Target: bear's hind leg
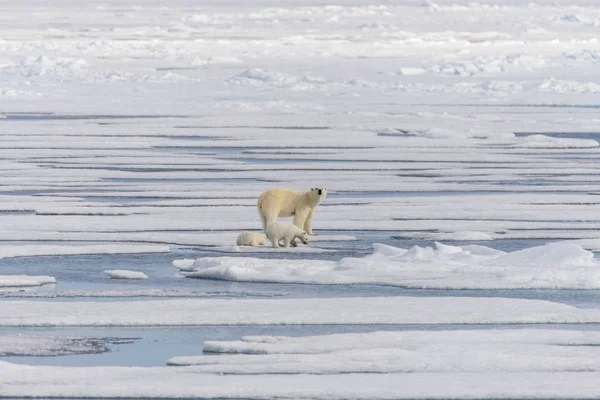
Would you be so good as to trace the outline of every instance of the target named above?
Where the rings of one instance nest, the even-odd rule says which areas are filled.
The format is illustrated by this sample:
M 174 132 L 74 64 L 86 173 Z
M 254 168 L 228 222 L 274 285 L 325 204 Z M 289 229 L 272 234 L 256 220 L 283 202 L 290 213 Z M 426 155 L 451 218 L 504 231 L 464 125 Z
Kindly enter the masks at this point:
M 266 232 L 267 227 L 268 227 L 266 223 L 266 219 L 265 217 L 259 209 L 259 213 L 261 220 L 263 228 L 263 232 Z
M 264 232 L 266 233 L 267 228 L 276 221 L 277 217 L 277 214 L 271 212 L 265 215 L 261 214 L 262 222 L 263 222 Z

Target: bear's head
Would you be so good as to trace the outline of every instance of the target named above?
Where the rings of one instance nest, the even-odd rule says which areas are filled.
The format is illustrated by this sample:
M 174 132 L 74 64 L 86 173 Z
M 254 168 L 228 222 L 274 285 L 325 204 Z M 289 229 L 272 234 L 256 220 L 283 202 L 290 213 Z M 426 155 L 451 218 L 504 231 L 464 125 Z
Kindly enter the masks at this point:
M 321 188 L 310 188 L 311 196 L 315 201 L 317 205 L 318 204 L 326 198 L 327 192 L 327 188 L 323 187 Z
M 308 235 L 306 231 L 303 231 L 301 235 L 297 236 L 304 245 L 308 244 Z

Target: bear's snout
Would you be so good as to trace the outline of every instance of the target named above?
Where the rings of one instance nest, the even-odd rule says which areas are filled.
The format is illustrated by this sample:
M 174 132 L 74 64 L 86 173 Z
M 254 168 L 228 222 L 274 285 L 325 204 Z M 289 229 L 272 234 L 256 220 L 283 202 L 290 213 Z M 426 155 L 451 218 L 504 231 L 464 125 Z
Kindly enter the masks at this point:
M 322 191 L 323 193 L 322 189 L 318 189 L 317 193 L 319 194 L 317 195 L 322 195 Z

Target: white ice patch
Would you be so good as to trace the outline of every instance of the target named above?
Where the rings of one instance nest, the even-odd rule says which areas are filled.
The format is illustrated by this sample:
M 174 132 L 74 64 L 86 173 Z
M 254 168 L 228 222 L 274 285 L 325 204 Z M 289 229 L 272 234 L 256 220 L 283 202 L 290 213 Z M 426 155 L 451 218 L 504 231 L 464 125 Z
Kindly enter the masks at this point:
M 56 279 L 54 277 L 46 276 L 39 276 L 17 275 L 0 275 L 0 288 L 15 287 L 32 287 L 39 286 L 56 283 Z
M 113 69 L 95 68 L 89 65 L 87 61 L 81 58 L 61 57 L 53 57 L 44 54 L 32 57 L 27 57 L 16 63 L 0 66 L 0 75 L 4 74 L 37 81 L 52 80 L 63 82 L 92 82 L 97 83 L 124 82 L 170 82 L 191 81 L 192 79 L 186 77 L 169 71 L 164 73 L 159 73 L 150 75 L 146 74 L 139 74 Z
M 399 70 L 402 75 L 408 76 L 419 75 L 423 74 L 427 72 L 425 68 L 419 67 L 401 67 Z
M 590 139 L 560 138 L 537 134 L 523 137 L 517 142 L 512 147 L 519 148 L 543 149 L 546 148 L 550 149 L 553 148 L 589 148 L 598 147 L 599 145 L 598 141 Z M 600 84 L 599 86 L 598 85 L 600 91 Z
M 185 277 L 254 282 L 325 284 L 383 284 L 414 288 L 465 289 L 522 289 L 526 288 L 565 289 L 600 289 L 600 264 L 592 253 L 575 244 L 560 242 L 506 253 L 483 246 L 450 246 L 437 243 L 435 248 L 414 246 L 409 250 L 381 244 L 375 244 L 373 254 L 360 258 L 344 258 L 338 261 L 306 260 L 279 260 L 242 257 L 206 257 L 198 259 L 192 263 L 188 260 L 176 262 L 180 265 L 185 264 L 185 270 L 181 272 Z
M 569 243 L 573 243 L 577 245 L 581 246 L 591 251 L 596 252 L 600 252 L 600 239 L 595 237 L 591 239 L 581 239 L 568 241 Z
M 270 244 L 263 246 L 239 246 L 235 245 L 227 246 L 219 246 L 211 249 L 218 252 L 223 252 L 230 253 L 228 252 L 253 253 L 308 253 L 306 254 L 317 253 L 332 252 L 336 250 L 300 245 L 297 247 L 282 247 L 274 248 Z
M 546 92 L 561 93 L 587 93 L 596 94 L 600 93 L 600 84 L 592 82 L 579 82 L 572 80 L 557 79 L 552 77 L 551 78 L 547 78 L 541 83 L 539 87 L 540 91 Z
M 495 56 L 491 57 L 485 56 L 478 57 L 471 61 L 450 61 L 436 65 L 431 68 L 432 72 L 444 75 L 448 75 L 471 76 L 481 74 L 494 74 L 526 70 L 529 71 L 549 66 L 548 62 L 544 57 L 538 56 L 533 56 L 522 54 L 517 55 L 511 55 Z
M 448 373 L 469 372 L 533 372 L 600 371 L 600 332 L 522 329 L 524 330 L 466 330 L 381 332 L 300 337 L 262 336 L 248 336 L 236 341 L 205 341 L 203 356 L 174 357 L 167 361 L 169 365 L 195 365 L 202 373 L 243 374 L 266 374 L 270 373 L 303 374 L 388 373 L 444 372 Z
M 163 245 L 152 245 L 146 244 L 142 245 L 126 244 L 107 244 L 105 245 L 83 245 L 79 246 L 67 245 L 9 245 L 0 247 L 0 258 L 7 258 L 33 256 L 51 256 L 70 255 L 93 254 L 124 254 L 147 253 L 170 252 L 169 246 Z
M 105 270 L 104 272 L 112 279 L 146 279 L 149 277 L 144 273 L 139 271 L 123 270 Z
M 19 335 L 17 336 L 0 336 L 0 356 L 56 356 L 80 354 L 99 353 L 108 351 L 105 345 L 111 339 L 87 338 L 78 338 L 43 336 L 29 336 Z
M 290 88 L 296 90 L 313 90 L 321 88 L 328 83 L 326 79 L 305 75 L 297 76 L 293 76 L 266 69 L 255 68 L 253 69 L 247 70 L 238 75 L 227 80 L 227 83 L 231 84 L 240 85 L 245 84 L 254 86 L 267 85 L 277 87 Z
M 42 94 L 38 92 L 24 90 L 11 88 L 0 88 L 0 97 L 23 98 L 33 97 L 37 97 L 42 96 Z
M 182 271 L 193 271 L 194 269 L 194 264 L 195 260 L 189 259 L 178 259 L 180 260 L 176 260 L 172 261 L 172 265 Z
M 583 370 L 564 372 L 507 372 L 501 371 L 485 372 L 373 373 L 333 374 L 265 374 L 259 375 L 202 373 L 197 366 L 180 368 L 166 367 L 72 367 L 19 365 L 0 361 L 0 382 L 3 397 L 12 398 L 193 398 L 213 399 L 238 398 L 335 400 L 366 399 L 380 400 L 389 399 L 479 398 L 496 399 L 548 399 L 552 398 L 571 399 L 596 398 L 600 397 L 599 379 L 600 373 Z M 568 362 L 573 365 L 585 365 L 580 356 L 575 360 L 569 360 L 562 351 L 559 356 L 553 357 L 552 362 Z M 357 361 L 348 361 L 356 365 Z
M 2 290 L 0 297 L 5 298 L 146 298 L 150 297 L 157 298 L 226 298 L 233 297 L 237 298 L 252 297 L 275 297 L 286 296 L 288 293 L 272 292 L 227 291 L 207 291 L 159 289 L 125 290 L 68 290 L 46 291 L 26 291 L 22 290 Z
M 70 58 L 66 57 L 49 57 L 45 55 L 41 55 L 37 57 L 29 57 L 24 59 L 17 65 L 11 68 L 17 71 L 22 75 L 28 77 L 40 77 L 48 75 L 55 76 L 65 79 L 71 79 L 81 76 L 83 68 L 87 67 L 87 62 L 83 59 Z
M 318 325 L 429 324 L 530 324 L 553 323 L 600 323 L 600 309 L 581 309 L 568 305 L 546 301 L 502 298 L 446 297 L 358 297 L 352 298 L 245 299 L 183 299 L 109 302 L 72 301 L 66 302 L 44 301 L 5 301 L 0 308 L 0 326 L 182 326 L 205 325 Z
M 421 239 L 441 241 L 439 240 L 466 241 L 489 241 L 494 240 L 494 235 L 485 232 L 473 231 L 458 231 L 454 232 L 423 232 L 418 234 L 412 233 L 407 237 L 413 238 L 417 237 Z M 402 234 L 397 237 L 406 237 Z
M 204 66 L 219 65 L 223 64 L 228 65 L 242 64 L 243 61 L 235 57 L 220 56 L 198 57 L 196 56 L 191 58 L 190 64 L 196 66 Z
M 316 236 L 310 236 L 309 239 L 310 242 L 331 242 L 329 241 L 336 242 L 351 241 L 355 241 L 358 239 L 354 236 L 350 235 L 320 235 L 320 234 Z

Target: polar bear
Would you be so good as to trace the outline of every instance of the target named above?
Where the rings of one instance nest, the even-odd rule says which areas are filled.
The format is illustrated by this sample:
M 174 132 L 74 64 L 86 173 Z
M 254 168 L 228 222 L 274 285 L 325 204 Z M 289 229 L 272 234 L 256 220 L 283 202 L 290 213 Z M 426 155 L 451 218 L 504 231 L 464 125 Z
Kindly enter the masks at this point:
M 267 238 L 263 233 L 253 232 L 243 232 L 238 235 L 236 242 L 238 246 L 255 246 L 268 245 L 269 242 Z
M 306 231 L 294 225 L 275 222 L 268 227 L 266 233 L 267 237 L 275 248 L 280 247 L 280 240 L 283 239 L 283 247 L 289 247 L 290 243 L 293 247 L 297 247 L 296 238 L 300 239 L 304 244 L 308 244 L 308 235 Z
M 327 188 L 312 188 L 306 191 L 298 192 L 288 189 L 271 189 L 261 194 L 258 200 L 258 210 L 262 221 L 264 232 L 279 217 L 285 217 L 294 216 L 293 224 L 298 227 L 305 230 L 310 235 L 316 235 L 312 230 L 312 225 L 317 206 L 326 198 Z

